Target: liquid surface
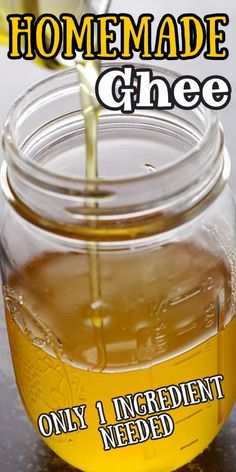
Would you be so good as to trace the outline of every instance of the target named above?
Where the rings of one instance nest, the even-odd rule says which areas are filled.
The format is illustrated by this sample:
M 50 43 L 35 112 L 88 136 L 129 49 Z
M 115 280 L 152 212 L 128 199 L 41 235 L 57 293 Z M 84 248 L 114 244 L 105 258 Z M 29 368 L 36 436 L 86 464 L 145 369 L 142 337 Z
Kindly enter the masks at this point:
M 213 439 L 226 420 L 235 399 L 236 385 L 234 362 L 236 351 L 236 330 L 233 308 L 231 278 L 227 266 L 214 255 L 192 245 L 174 244 L 151 250 L 124 253 L 116 252 L 99 252 L 101 293 L 100 308 L 102 316 L 102 337 L 97 335 L 95 319 L 96 308 L 90 303 L 90 263 L 88 254 L 47 254 L 26 265 L 15 277 L 11 277 L 5 290 L 5 303 L 10 342 L 17 382 L 26 409 L 35 427 L 40 414 L 81 404 L 87 404 L 87 430 L 50 438 L 45 441 L 59 456 L 80 469 L 87 471 L 171 471 L 186 463 L 201 452 Z M 133 394 L 218 374 L 224 375 L 224 400 L 172 410 L 171 414 L 175 423 L 175 433 L 169 438 L 104 452 L 95 405 L 98 400 L 103 402 L 108 424 L 115 424 L 115 417 L 111 399 L 129 393 Z M 101 350 L 104 356 L 101 366 Z

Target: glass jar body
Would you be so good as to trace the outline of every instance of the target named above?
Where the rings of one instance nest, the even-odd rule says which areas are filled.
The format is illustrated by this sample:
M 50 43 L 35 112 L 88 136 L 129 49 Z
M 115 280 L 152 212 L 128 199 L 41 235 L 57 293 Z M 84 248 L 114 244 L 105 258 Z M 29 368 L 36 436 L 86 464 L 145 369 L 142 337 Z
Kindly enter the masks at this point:
M 79 405 L 86 405 L 86 429 L 49 437 L 44 440 L 64 460 L 85 471 L 118 469 L 138 471 L 171 471 L 188 462 L 206 448 L 224 424 L 235 400 L 236 380 L 234 365 L 236 339 L 235 314 L 235 241 L 234 206 L 227 187 L 214 203 L 196 219 L 162 235 L 119 243 L 97 243 L 96 250 L 99 263 L 99 298 L 95 303 L 91 293 L 91 248 L 87 242 L 65 238 L 37 228 L 22 218 L 9 205 L 5 214 L 2 232 L 2 256 L 3 288 L 9 337 L 16 378 L 27 413 L 38 431 L 38 417 L 43 413 L 56 412 Z M 155 393 L 158 389 L 216 376 L 223 375 L 222 387 L 225 399 L 217 399 L 217 389 L 212 387 L 214 401 L 194 395 L 195 403 L 170 409 L 171 399 L 160 406 L 160 397 Z M 121 423 L 119 431 L 110 429 L 110 450 L 105 452 L 100 428 Z M 174 433 L 170 437 L 162 424 L 164 413 L 170 415 L 175 425 Z M 112 399 L 123 396 L 128 406 L 121 408 L 119 422 Z M 96 406 L 97 401 L 102 401 L 107 424 L 101 427 Z M 130 438 L 132 446 L 128 445 L 126 422 L 134 433 Z M 147 397 L 136 395 L 150 392 Z M 150 425 L 155 416 L 155 427 Z M 141 427 L 138 418 L 146 425 Z
M 235 400 L 236 380 L 234 365 L 236 343 L 235 312 L 235 209 L 230 192 L 225 184 L 228 174 L 228 161 L 218 120 L 201 108 L 187 113 L 182 110 L 138 112 L 129 117 L 103 110 L 100 114 L 98 128 L 98 159 L 100 179 L 92 182 L 85 181 L 84 123 L 80 107 L 77 73 L 70 71 L 54 76 L 31 88 L 16 102 L 5 127 L 4 146 L 7 163 L 2 170 L 2 186 L 7 201 L 1 236 L 3 287 L 7 325 L 15 373 L 23 403 L 32 422 L 50 448 L 66 461 L 84 471 L 107 471 L 162 472 L 175 470 L 202 452 L 214 438 L 225 422 Z M 155 73 L 175 81 L 175 74 L 154 68 Z

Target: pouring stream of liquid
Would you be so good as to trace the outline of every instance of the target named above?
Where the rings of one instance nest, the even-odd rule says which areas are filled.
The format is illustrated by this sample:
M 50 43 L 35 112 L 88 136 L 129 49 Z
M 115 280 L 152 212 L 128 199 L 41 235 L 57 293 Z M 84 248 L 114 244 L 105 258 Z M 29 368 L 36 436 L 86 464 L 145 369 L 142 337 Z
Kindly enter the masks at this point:
M 79 60 L 76 65 L 80 87 L 80 96 L 82 109 L 84 117 L 85 129 L 86 163 L 86 192 L 91 193 L 96 192 L 97 188 L 97 180 L 99 176 L 97 149 L 97 126 L 99 117 L 100 109 L 99 105 L 95 96 L 95 84 L 100 71 L 100 61 L 87 61 Z M 93 325 L 96 343 L 97 353 L 97 370 L 102 371 L 106 366 L 106 346 L 104 337 L 103 320 L 103 309 L 100 279 L 99 268 L 99 257 L 96 242 L 88 242 L 89 266 L 91 309 L 89 316 Z M 98 205 L 97 201 L 93 198 L 88 198 L 86 205 L 90 209 L 96 209 Z M 90 226 L 96 226 L 96 216 L 88 216 L 88 222 Z

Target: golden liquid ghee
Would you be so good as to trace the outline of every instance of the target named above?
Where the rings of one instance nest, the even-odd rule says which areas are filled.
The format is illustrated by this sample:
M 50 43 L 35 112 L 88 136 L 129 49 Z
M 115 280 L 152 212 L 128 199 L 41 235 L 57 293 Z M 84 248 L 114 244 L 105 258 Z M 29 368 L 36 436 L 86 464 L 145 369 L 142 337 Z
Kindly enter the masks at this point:
M 44 441 L 63 459 L 82 470 L 95 472 L 126 471 L 171 471 L 188 462 L 202 451 L 215 437 L 225 421 L 235 400 L 236 382 L 234 361 L 236 352 L 236 323 L 232 311 L 232 290 L 230 273 L 224 262 L 207 250 L 193 245 L 176 243 L 157 249 L 121 252 L 109 251 L 99 251 L 100 289 L 101 289 L 99 331 L 98 338 L 93 314 L 97 309 L 90 299 L 90 257 L 88 253 L 46 254 L 24 266 L 19 273 L 9 279 L 8 289 L 4 291 L 9 338 L 17 382 L 26 410 L 36 429 L 38 417 L 42 414 L 83 404 L 87 405 L 85 418 L 89 429 L 81 431 L 48 438 Z M 225 399 L 176 409 L 170 412 L 175 424 L 175 433 L 171 437 L 104 452 L 99 430 L 99 420 L 95 406 L 97 401 L 102 401 L 108 425 L 116 423 L 112 398 L 218 375 L 224 375 L 223 387 Z

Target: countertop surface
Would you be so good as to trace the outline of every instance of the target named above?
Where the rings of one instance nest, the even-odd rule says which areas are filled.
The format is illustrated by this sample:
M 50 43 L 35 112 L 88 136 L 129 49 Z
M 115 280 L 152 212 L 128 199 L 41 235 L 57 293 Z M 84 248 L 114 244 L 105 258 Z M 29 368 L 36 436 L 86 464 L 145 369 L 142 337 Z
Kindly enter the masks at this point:
M 7 341 L 4 317 L 0 316 L 0 472 L 69 472 L 75 470 L 65 464 L 46 448 L 36 434 L 28 420 L 23 409 L 15 384 Z M 235 407 L 224 429 L 212 445 L 199 457 L 191 464 L 181 469 L 181 472 L 236 472 L 236 409 Z M 25 88 L 49 73 L 31 64 L 6 60 L 6 49 L 0 49 L 0 55 L 1 67 L 4 72 L 0 79 L 0 128 L 3 123 L 7 112 L 13 99 Z M 231 81 L 233 88 L 236 82 L 235 69 L 236 46 L 235 35 L 235 27 L 230 25 L 228 33 L 228 45 L 231 49 L 231 58 L 223 63 L 218 61 L 205 61 L 201 59 L 190 64 L 185 61 L 178 64 L 171 63 L 169 66 L 178 70 L 205 77 L 214 73 L 224 75 Z M 236 24 L 236 8 L 234 0 L 225 0 L 224 5 L 219 1 L 206 0 L 202 2 L 194 0 L 182 0 L 178 2 L 174 0 L 158 0 L 158 16 L 162 15 L 168 11 L 174 14 L 186 13 L 190 10 L 201 15 L 213 12 L 213 2 L 214 4 L 214 12 L 223 10 L 231 16 L 231 25 Z M 233 94 L 232 102 L 226 110 L 222 112 L 221 116 L 225 130 L 227 143 L 232 159 L 231 189 L 236 197 L 236 164 L 235 160 L 236 138 L 235 128 L 236 116 L 236 99 Z M 113 11 L 126 11 L 143 13 L 142 2 L 131 0 L 127 2 L 123 0 L 113 0 Z M 145 0 L 145 10 L 156 14 L 156 0 Z

